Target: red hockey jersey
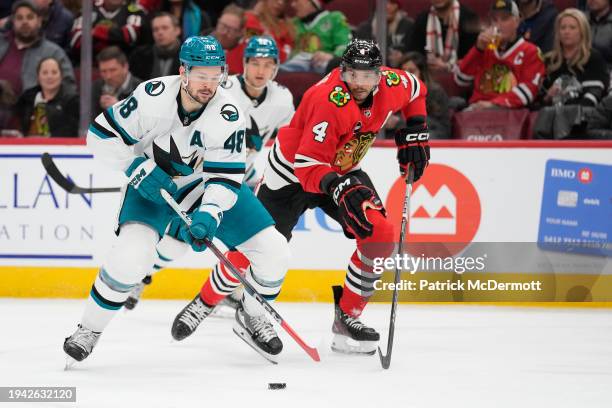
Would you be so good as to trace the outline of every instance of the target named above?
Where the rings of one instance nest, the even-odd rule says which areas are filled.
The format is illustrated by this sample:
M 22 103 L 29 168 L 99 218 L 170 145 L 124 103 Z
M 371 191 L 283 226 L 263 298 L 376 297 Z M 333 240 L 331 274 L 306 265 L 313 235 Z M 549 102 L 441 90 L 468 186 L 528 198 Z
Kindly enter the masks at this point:
M 486 100 L 502 107 L 517 108 L 526 106 L 533 102 L 538 93 L 539 86 L 545 75 L 545 67 L 541 53 L 537 46 L 521 38 L 516 43 L 500 55 L 497 50 L 490 50 L 480 51 L 474 46 L 460 62 L 455 73 L 455 81 L 462 86 L 469 86 L 473 84 L 474 88 L 470 103 Z
M 404 71 L 382 67 L 381 80 L 373 95 L 372 102 L 369 106 L 359 106 L 352 98 L 345 83 L 340 79 L 340 69 L 337 68 L 306 92 L 290 124 L 280 129 L 275 143 L 268 158 L 268 167 L 264 174 L 264 182 L 272 189 L 277 189 L 289 184 L 299 182 L 306 192 L 321 193 L 320 181 L 326 174 L 333 172 L 344 174 L 358 167 L 360 162 L 374 141 L 379 131 L 393 113 L 401 111 L 406 118 L 414 116 L 426 116 L 425 100 L 427 91 L 423 83 L 413 75 Z
M 94 3 L 92 18 L 92 33 L 94 52 L 96 54 L 103 49 L 109 46 L 115 45 L 121 47 L 126 53 L 140 42 L 142 35 L 143 27 L 148 30 L 148 21 L 144 10 L 134 2 L 130 1 L 114 11 L 110 12 L 104 8 L 102 3 Z M 77 56 L 81 46 L 82 24 L 83 16 L 78 16 L 74 21 L 71 34 L 70 48 Z

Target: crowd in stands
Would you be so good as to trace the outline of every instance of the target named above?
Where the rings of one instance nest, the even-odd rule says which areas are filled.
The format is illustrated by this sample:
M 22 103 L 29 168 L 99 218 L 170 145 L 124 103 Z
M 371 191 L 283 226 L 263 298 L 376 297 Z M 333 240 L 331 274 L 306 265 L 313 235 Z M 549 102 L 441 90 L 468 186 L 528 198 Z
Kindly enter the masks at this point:
M 542 139 L 612 139 L 612 0 L 386 0 L 386 65 L 413 73 L 427 85 L 429 122 L 432 139 L 467 138 L 479 132 L 471 129 L 480 122 L 495 121 L 501 138 Z M 351 37 L 376 39 L 379 29 L 373 0 L 94 0 L 92 17 L 93 75 L 91 79 L 91 112 L 93 116 L 130 94 L 141 81 L 178 72 L 178 53 L 182 40 L 193 35 L 214 35 L 225 49 L 230 74 L 242 73 L 245 42 L 252 35 L 268 35 L 275 40 L 281 53 L 277 81 L 287 86 L 298 104 L 304 91 L 340 64 L 340 58 Z M 4 0 L 0 6 L 0 136 L 77 136 L 79 124 L 79 85 L 83 23 L 80 0 Z M 403 124 L 400 114 L 393 115 L 385 126 L 388 137 Z

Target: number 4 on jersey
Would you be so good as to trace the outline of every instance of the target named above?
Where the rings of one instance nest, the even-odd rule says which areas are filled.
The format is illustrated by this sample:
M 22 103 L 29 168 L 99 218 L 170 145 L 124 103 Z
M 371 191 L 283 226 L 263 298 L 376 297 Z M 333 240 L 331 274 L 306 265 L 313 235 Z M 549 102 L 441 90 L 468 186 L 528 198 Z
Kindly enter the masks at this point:
M 314 136 L 315 141 L 322 143 L 324 140 L 326 136 L 326 131 L 328 126 L 328 122 L 327 121 L 323 121 L 318 124 L 314 125 L 312 129 Z

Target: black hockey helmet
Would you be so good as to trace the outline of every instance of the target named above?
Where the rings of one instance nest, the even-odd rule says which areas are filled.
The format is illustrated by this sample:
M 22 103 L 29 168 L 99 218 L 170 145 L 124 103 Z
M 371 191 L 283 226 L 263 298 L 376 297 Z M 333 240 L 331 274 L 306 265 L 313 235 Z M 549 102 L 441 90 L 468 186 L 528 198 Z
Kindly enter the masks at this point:
M 343 54 L 341 65 L 343 69 L 348 68 L 366 70 L 377 70 L 382 64 L 382 55 L 379 47 L 376 42 L 371 40 L 353 39 L 349 44 Z

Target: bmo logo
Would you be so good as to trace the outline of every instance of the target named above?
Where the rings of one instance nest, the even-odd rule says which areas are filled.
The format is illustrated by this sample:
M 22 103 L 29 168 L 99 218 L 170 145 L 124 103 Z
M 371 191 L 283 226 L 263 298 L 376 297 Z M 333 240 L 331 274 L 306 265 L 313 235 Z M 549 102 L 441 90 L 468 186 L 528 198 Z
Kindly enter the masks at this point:
M 575 179 L 576 177 L 576 173 L 574 170 L 568 169 L 552 168 L 551 171 L 551 176 L 556 178 Z
M 409 241 L 413 243 L 428 243 L 436 245 L 427 247 L 431 250 L 440 243 L 448 252 L 447 256 L 456 254 L 463 250 L 474 238 L 479 228 L 481 217 L 481 205 L 478 193 L 471 181 L 457 169 L 443 164 L 433 163 L 428 166 L 423 176 L 414 186 L 410 204 L 410 210 L 408 226 Z M 391 188 L 387 197 L 386 206 L 389 217 L 394 225 L 400 225 L 402 214 L 402 207 L 405 188 L 405 184 L 403 178 L 398 178 Z M 410 253 L 420 255 L 420 252 L 405 248 Z
M 577 171 L 570 169 L 554 168 L 554 166 L 551 170 L 551 176 L 556 178 L 571 179 L 571 180 L 576 179 L 580 182 L 584 184 L 588 184 L 592 181 L 593 177 L 592 171 L 586 167 L 581 169 Z
M 593 179 L 593 175 L 592 171 L 588 168 L 583 168 L 579 170 L 578 175 L 578 179 L 581 183 L 586 184 L 590 183 Z

